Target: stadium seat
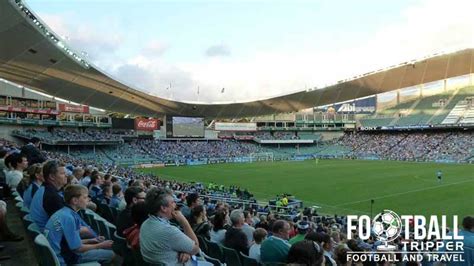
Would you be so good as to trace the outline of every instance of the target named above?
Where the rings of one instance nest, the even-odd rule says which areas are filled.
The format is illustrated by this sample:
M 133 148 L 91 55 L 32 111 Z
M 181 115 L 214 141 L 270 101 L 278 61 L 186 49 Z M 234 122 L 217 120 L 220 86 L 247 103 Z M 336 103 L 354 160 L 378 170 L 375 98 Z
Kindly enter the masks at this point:
M 239 255 L 239 254 L 235 249 L 224 247 L 226 246 L 221 246 L 222 250 L 224 254 L 225 259 L 225 263 L 228 265 L 242 265 Z
M 34 241 L 39 234 L 41 234 L 41 232 L 37 224 L 33 223 L 29 225 L 27 229 L 27 232 L 30 239 L 28 240 L 33 241 Z M 34 253 L 36 258 L 38 259 L 40 258 L 40 254 L 38 249 L 35 245 L 34 247 Z
M 206 242 L 204 238 L 204 237 L 198 235 L 197 237 L 199 242 L 199 246 L 201 250 L 205 253 L 209 252 L 208 251 L 208 247 Z
M 259 264 L 255 259 L 251 258 L 243 253 L 241 252 L 240 251 L 240 255 L 242 259 L 242 265 L 245 266 L 258 266 Z
M 217 259 L 220 261 L 225 261 L 225 257 L 222 249 L 220 245 L 216 243 L 205 240 L 208 248 L 208 255 L 213 258 Z
M 222 265 L 221 261 L 217 260 L 219 259 L 213 258 L 209 256 L 205 253 L 201 251 L 199 255 L 206 261 L 211 263 L 215 266 L 220 266 Z
M 60 263 L 56 255 L 50 245 L 45 236 L 41 234 L 40 234 L 38 235 L 37 235 L 34 241 L 35 245 L 38 249 L 41 255 L 39 258 L 39 265 L 42 266 L 60 266 Z M 91 262 L 89 263 L 77 264 L 75 265 L 88 266 L 97 266 L 101 265 L 97 262 Z

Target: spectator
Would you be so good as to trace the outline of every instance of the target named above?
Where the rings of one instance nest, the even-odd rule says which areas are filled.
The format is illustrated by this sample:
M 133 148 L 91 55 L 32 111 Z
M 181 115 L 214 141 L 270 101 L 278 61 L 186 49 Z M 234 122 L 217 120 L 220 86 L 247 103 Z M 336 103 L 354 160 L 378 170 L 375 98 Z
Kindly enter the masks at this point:
M 64 207 L 64 202 L 60 191 L 66 183 L 65 169 L 64 166 L 56 161 L 48 161 L 43 167 L 43 176 L 45 181 L 32 198 L 30 210 L 30 216 L 35 223 L 39 226 L 40 230 L 43 230 L 50 216 L 63 207 Z
M 132 206 L 131 210 L 131 214 L 134 225 L 128 229 L 124 230 L 124 236 L 126 237 L 127 241 L 127 246 L 132 249 L 134 250 L 138 250 L 138 252 L 140 248 L 139 241 L 140 228 L 143 223 L 148 217 L 148 212 L 146 208 L 145 202 L 138 202 Z
M 299 221 L 301 222 L 297 223 L 297 231 L 298 231 L 297 235 L 290 239 L 289 242 L 292 245 L 304 239 L 306 234 L 310 228 L 310 226 L 308 222 L 304 221 Z
M 49 242 L 61 264 L 78 264 L 96 261 L 108 263 L 112 261 L 114 254 L 111 249 L 113 241 L 109 240 L 105 240 L 101 238 L 97 238 L 85 240 L 81 239 L 81 219 L 77 212 L 85 208 L 89 200 L 87 188 L 80 185 L 70 185 L 66 187 L 64 194 L 66 205 L 51 216 L 45 227 L 45 234 Z
M 171 191 L 167 189 L 153 188 L 147 193 L 145 203 L 150 213 L 149 217 L 142 225 L 140 232 L 140 247 L 141 253 L 145 262 L 154 263 L 163 263 L 167 265 L 176 265 L 180 263 L 187 265 L 192 265 L 191 260 L 191 255 L 196 255 L 199 251 L 199 247 L 198 240 L 187 220 L 180 211 L 175 211 L 176 206 Z M 175 219 L 183 229 L 184 233 L 174 226 L 169 223 L 169 219 Z
M 237 252 L 241 252 L 248 255 L 248 242 L 246 234 L 242 231 L 242 227 L 244 223 L 244 215 L 242 210 L 238 209 L 232 211 L 230 215 L 230 219 L 233 226 L 226 231 L 224 242 L 224 246 L 237 250 Z
M 315 233 L 316 232 L 312 232 L 308 234 L 307 234 L 305 238 L 306 239 L 310 240 L 315 241 L 322 247 L 325 260 L 327 265 L 331 265 L 336 266 L 336 262 L 333 258 L 333 250 L 332 252 L 333 247 L 332 240 L 330 236 L 326 233 L 325 232 L 321 232 Z
M 104 185 L 102 188 L 103 195 L 102 202 L 102 203 L 109 206 L 113 195 L 112 188 L 112 186 L 110 185 Z
M 213 227 L 210 233 L 210 241 L 217 243 L 222 245 L 224 243 L 225 235 L 227 230 L 224 228 L 226 221 L 226 217 L 227 215 L 225 211 L 219 211 L 214 215 L 213 220 Z
M 244 211 L 244 216 L 245 218 L 244 223 L 242 227 L 242 231 L 244 232 L 247 237 L 248 243 L 248 247 L 250 247 L 253 243 L 254 239 L 253 238 L 253 234 L 255 230 L 255 229 L 253 226 L 253 221 L 251 213 L 248 211 Z
M 113 194 L 109 204 L 109 207 L 114 208 L 118 208 L 123 198 L 122 187 L 118 184 L 113 184 L 112 188 L 112 192 Z
M 208 240 L 210 239 L 210 233 L 211 227 L 208 222 L 207 219 L 206 211 L 203 205 L 199 205 L 195 207 L 194 207 L 191 212 L 191 221 L 190 223 L 194 232 L 197 236 L 201 236 Z
M 73 173 L 74 177 L 72 181 L 70 182 L 73 184 L 79 184 L 84 176 L 84 169 L 81 167 L 76 167 L 73 169 Z
M 44 182 L 42 165 L 38 163 L 29 167 L 28 171 L 29 177 L 31 181 L 30 184 L 24 193 L 23 198 L 25 207 L 30 208 L 31 202 L 34 195 Z
M 146 195 L 144 191 L 139 187 L 129 187 L 125 192 L 125 200 L 127 204 L 126 208 L 118 214 L 116 224 L 117 230 L 117 234 L 122 237 L 124 237 L 123 232 L 125 229 L 129 228 L 134 225 L 131 215 L 131 209 L 136 202 L 144 201 Z
M 254 241 L 255 239 L 255 243 L 250 247 L 249 252 L 249 257 L 254 259 L 259 263 L 261 263 L 261 243 L 265 240 L 267 236 L 267 231 L 262 228 L 258 228 L 254 231 L 253 236 Z
M 104 197 L 103 192 L 101 187 L 103 183 L 103 179 L 99 172 L 98 171 L 94 171 L 91 175 L 91 181 L 89 187 L 89 195 L 93 202 L 96 203 L 101 202 L 103 198 Z
M 21 153 L 24 154 L 30 164 L 41 163 L 42 163 L 46 161 L 46 157 L 43 155 L 39 149 L 40 143 L 40 139 L 36 137 L 32 137 L 30 143 L 29 143 L 21 148 Z
M 191 216 L 191 209 L 199 205 L 199 195 L 196 193 L 192 193 L 186 196 L 186 206 L 183 206 L 181 209 L 182 214 L 189 220 L 190 220 Z
M 309 240 L 304 239 L 292 245 L 289 251 L 288 256 L 288 260 L 287 258 L 288 265 L 310 265 L 321 266 L 325 265 L 325 258 L 323 254 L 322 248 L 316 242 Z
M 28 161 L 25 155 L 18 153 L 12 153 L 12 154 L 8 156 L 12 156 L 10 166 L 11 164 L 12 170 L 7 173 L 6 178 L 6 182 L 12 191 L 16 191 L 16 189 L 18 185 L 23 178 L 23 172 L 28 166 Z
M 290 247 L 290 245 L 288 242 L 290 227 L 289 222 L 282 220 L 277 220 L 273 223 L 272 230 L 273 235 L 269 237 L 262 243 L 261 248 L 261 259 L 263 263 L 283 263 L 287 261 L 287 258 Z

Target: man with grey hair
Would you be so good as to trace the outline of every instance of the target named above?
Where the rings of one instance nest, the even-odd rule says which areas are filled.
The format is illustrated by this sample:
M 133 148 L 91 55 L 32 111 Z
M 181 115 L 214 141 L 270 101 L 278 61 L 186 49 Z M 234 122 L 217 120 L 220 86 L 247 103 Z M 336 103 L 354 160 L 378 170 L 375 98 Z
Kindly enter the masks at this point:
M 163 263 L 167 265 L 192 265 L 191 256 L 197 254 L 199 250 L 198 240 L 187 220 L 180 211 L 176 210 L 176 205 L 171 190 L 163 188 L 153 188 L 146 193 L 145 204 L 150 214 L 148 219 L 142 225 L 140 231 L 140 249 L 145 262 L 154 263 Z M 184 233 L 174 226 L 170 224 L 169 219 L 175 219 L 183 229 Z
M 242 210 L 238 209 L 232 211 L 230 215 L 230 219 L 233 227 L 228 229 L 225 235 L 224 246 L 234 249 L 245 254 L 248 254 L 248 240 L 246 234 L 242 230 L 244 223 L 244 214 Z

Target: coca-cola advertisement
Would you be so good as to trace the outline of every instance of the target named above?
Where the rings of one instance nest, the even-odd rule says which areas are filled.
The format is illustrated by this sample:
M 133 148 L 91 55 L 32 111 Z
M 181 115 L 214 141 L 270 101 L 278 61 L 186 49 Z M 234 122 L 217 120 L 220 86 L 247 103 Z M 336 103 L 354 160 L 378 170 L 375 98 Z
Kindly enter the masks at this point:
M 140 118 L 136 118 L 135 121 L 135 128 L 136 130 L 145 131 L 151 131 L 159 129 L 159 120 L 157 119 L 150 119 Z

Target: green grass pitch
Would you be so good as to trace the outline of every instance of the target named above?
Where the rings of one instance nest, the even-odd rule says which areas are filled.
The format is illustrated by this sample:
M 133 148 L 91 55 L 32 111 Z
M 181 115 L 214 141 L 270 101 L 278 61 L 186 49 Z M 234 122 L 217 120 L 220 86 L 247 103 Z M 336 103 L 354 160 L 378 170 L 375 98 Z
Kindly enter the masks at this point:
M 221 164 L 211 165 L 144 169 L 145 172 L 151 172 L 164 179 L 173 179 L 181 181 L 193 181 L 205 183 L 211 182 L 227 185 L 237 185 L 248 189 L 261 201 L 274 198 L 276 194 L 289 193 L 304 201 L 306 206 L 321 206 L 319 213 L 336 214 L 370 214 L 370 200 L 374 199 L 373 211 L 374 215 L 383 209 L 391 209 L 399 214 L 442 215 L 459 215 L 460 219 L 465 216 L 474 214 L 474 165 L 444 164 L 388 161 L 330 160 L 319 160 L 319 164 L 310 160 L 301 162 L 275 162 L 232 164 Z M 436 170 L 441 170 L 443 174 L 442 182 L 437 181 Z

